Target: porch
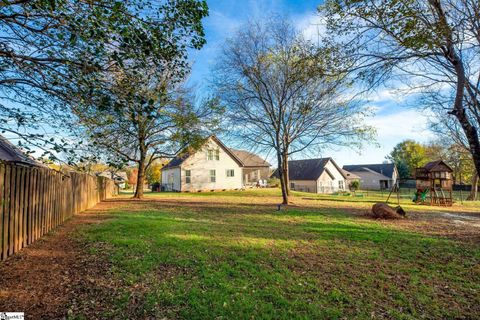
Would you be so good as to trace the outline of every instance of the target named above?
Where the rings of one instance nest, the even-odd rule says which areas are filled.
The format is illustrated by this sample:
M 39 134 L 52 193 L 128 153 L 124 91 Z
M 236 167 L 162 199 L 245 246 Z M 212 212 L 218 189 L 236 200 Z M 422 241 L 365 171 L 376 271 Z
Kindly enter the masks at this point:
M 242 183 L 244 187 L 251 187 L 260 186 L 263 184 L 259 181 L 261 181 L 265 180 L 266 185 L 266 181 L 269 177 L 269 168 L 267 167 L 246 167 L 242 169 Z

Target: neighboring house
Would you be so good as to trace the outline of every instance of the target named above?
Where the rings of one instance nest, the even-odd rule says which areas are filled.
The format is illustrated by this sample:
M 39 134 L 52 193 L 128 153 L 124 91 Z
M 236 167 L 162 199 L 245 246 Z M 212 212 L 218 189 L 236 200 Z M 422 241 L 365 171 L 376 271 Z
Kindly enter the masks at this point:
M 353 181 L 360 181 L 361 178 L 357 175 L 342 168 L 342 171 L 347 180 L 348 184 L 346 185 L 348 185 Z
M 335 162 L 332 158 L 318 158 L 320 159 L 293 160 L 288 162 L 290 189 L 297 191 L 317 193 L 332 193 L 347 190 L 347 178 L 342 170 Z
M 11 143 L 4 137 L 0 135 L 0 160 L 21 165 L 29 166 L 42 167 L 46 167 L 45 165 L 31 158 L 18 148 Z
M 357 175 L 342 168 L 342 171 L 344 175 L 346 178 L 346 183 L 347 189 L 350 189 L 351 185 L 351 183 L 354 181 L 358 181 L 360 184 L 361 177 Z
M 211 190 L 240 189 L 250 185 L 255 185 L 268 178 L 270 164 L 255 154 L 242 150 L 237 150 L 226 147 L 217 137 L 211 136 L 207 140 L 203 147 L 198 150 L 189 152 L 189 151 L 184 152 L 179 156 L 171 160 L 167 165 L 162 168 L 162 188 L 167 191 L 192 191 Z
M 115 172 L 106 170 L 101 172 L 96 173 L 97 176 L 100 176 L 108 178 L 114 180 L 114 182 L 119 188 L 123 189 L 125 188 L 128 177 L 126 172 Z
M 395 164 L 389 163 L 384 164 L 375 164 L 353 165 L 349 165 L 343 166 L 343 169 L 359 177 L 360 177 L 360 189 L 366 189 L 375 190 L 390 189 L 397 182 L 398 176 L 398 172 Z

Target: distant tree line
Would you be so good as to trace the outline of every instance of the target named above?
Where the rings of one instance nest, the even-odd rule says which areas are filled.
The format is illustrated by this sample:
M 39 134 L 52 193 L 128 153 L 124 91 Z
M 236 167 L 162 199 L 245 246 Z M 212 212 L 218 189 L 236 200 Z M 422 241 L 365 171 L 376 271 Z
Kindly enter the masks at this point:
M 415 177 L 415 169 L 423 166 L 427 163 L 432 161 L 441 160 L 445 161 L 453 170 L 453 175 L 454 183 L 459 184 L 472 184 L 472 191 L 469 197 L 470 200 L 477 200 L 478 177 L 471 155 L 468 151 L 460 145 L 452 143 L 450 139 L 442 139 L 428 143 L 420 143 L 413 140 L 405 140 L 397 144 L 386 158 L 387 160 L 396 164 L 399 174 L 399 179 L 410 179 Z

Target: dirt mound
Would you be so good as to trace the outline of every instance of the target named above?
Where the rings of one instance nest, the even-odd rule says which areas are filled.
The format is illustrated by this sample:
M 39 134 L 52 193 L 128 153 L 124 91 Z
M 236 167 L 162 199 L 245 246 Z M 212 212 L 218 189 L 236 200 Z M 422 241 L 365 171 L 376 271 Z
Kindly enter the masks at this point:
M 399 206 L 395 208 L 395 209 L 391 207 L 384 203 L 377 203 L 372 206 L 371 216 L 378 219 L 401 219 L 405 217 L 405 211 Z

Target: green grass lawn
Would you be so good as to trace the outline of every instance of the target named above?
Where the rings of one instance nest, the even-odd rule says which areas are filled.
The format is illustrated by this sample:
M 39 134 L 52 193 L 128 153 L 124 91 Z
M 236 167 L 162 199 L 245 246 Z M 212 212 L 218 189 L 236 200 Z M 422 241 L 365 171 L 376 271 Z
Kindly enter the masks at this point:
M 114 307 L 97 316 L 118 318 L 217 319 L 333 319 L 354 318 L 437 319 L 480 318 L 480 249 L 479 244 L 427 233 L 390 223 L 376 221 L 354 214 L 350 210 L 367 208 L 377 198 L 357 198 L 337 196 L 321 196 L 297 193 L 293 200 L 295 205 L 279 212 L 275 211 L 275 204 L 279 202 L 277 189 L 232 192 L 183 194 L 173 193 L 147 194 L 146 201 L 119 201 L 105 214 L 109 217 L 102 223 L 84 227 L 76 237 L 91 244 L 91 253 L 104 256 L 111 264 L 113 276 L 121 284 L 112 301 Z M 413 207 L 403 200 L 406 207 L 416 210 L 425 206 Z M 474 211 L 480 208 L 474 203 L 467 209 Z M 71 318 L 83 318 L 79 311 Z M 83 301 L 87 309 L 90 302 Z

